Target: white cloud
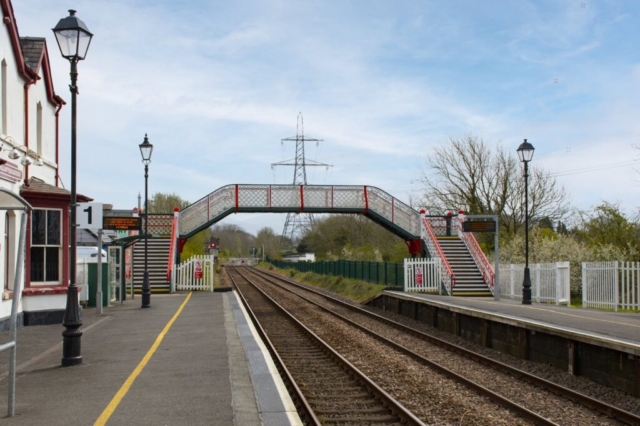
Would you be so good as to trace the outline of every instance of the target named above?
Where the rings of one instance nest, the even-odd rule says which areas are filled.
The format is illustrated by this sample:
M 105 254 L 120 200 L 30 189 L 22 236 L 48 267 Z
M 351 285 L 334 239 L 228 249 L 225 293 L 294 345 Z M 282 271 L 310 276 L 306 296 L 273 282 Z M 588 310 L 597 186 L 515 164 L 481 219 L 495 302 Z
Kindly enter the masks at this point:
M 631 145 L 639 142 L 640 66 L 634 49 L 623 47 L 640 35 L 630 17 L 638 14 L 640 6 L 626 4 L 558 2 L 499 2 L 494 4 L 425 2 L 402 5 L 366 2 L 332 3 L 195 1 L 181 4 L 166 0 L 78 0 L 75 6 L 80 17 L 95 34 L 87 59 L 79 64 L 79 191 L 121 209 L 134 206 L 144 183 L 138 148 L 146 132 L 156 147 L 150 170 L 150 190 L 176 193 L 193 201 L 228 183 L 288 183 L 294 174 L 291 168 L 272 171 L 269 164 L 294 157 L 293 143 L 280 147 L 280 139 L 295 135 L 297 113 L 304 112 L 306 134 L 323 140 L 319 149 L 309 145 L 307 157 L 335 167 L 309 169 L 310 183 L 363 184 L 378 186 L 405 201 L 420 188 L 415 183 L 421 158 L 434 146 L 469 133 L 514 149 L 526 137 L 536 145 L 535 161 L 550 171 L 558 172 L 619 162 L 636 154 Z M 626 208 L 633 209 L 639 186 L 631 166 L 559 176 L 577 206 L 586 207 L 599 199 L 618 201 Z M 68 100 L 69 64 L 60 57 L 50 29 L 66 14 L 67 4 L 61 0 L 12 0 L 21 36 L 47 36 L 56 92 Z M 64 107 L 60 119 L 62 178 L 68 184 L 70 107 Z M 260 215 L 239 215 L 228 218 L 255 232 L 266 219 Z

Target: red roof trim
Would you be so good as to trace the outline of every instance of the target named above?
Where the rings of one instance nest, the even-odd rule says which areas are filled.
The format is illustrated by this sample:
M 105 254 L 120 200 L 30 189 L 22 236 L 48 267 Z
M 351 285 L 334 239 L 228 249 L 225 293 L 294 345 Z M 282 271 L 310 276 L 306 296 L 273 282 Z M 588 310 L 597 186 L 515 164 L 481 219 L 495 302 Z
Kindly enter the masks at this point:
M 39 61 L 38 69 L 34 71 L 27 66 L 22 51 L 19 34 L 12 6 L 10 0 L 0 0 L 0 5 L 2 9 L 3 18 L 3 22 L 7 27 L 18 69 L 23 78 L 28 82 L 39 79 L 38 72 L 39 69 L 42 68 L 49 101 L 55 105 L 65 104 L 61 97 L 56 95 L 53 86 L 51 72 L 48 59 L 48 51 L 46 45 L 46 39 L 44 45 L 43 52 Z

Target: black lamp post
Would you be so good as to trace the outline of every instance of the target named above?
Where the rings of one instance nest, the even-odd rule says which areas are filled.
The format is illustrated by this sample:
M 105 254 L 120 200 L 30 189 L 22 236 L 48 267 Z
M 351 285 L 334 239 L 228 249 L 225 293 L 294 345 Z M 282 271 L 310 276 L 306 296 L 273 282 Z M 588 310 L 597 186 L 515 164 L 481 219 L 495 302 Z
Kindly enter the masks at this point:
M 520 161 L 524 163 L 525 195 L 525 265 L 523 287 L 522 304 L 529 305 L 532 303 L 531 294 L 531 282 L 529 266 L 529 252 L 528 248 L 529 244 L 528 234 L 529 228 L 528 219 L 528 164 L 532 159 L 535 149 L 532 144 L 528 143 L 526 138 L 517 150 Z
M 82 364 L 81 345 L 82 332 L 78 329 L 82 326 L 82 312 L 78 303 L 78 289 L 76 283 L 76 251 L 77 247 L 76 220 L 76 144 L 77 140 L 76 133 L 76 99 L 78 92 L 77 83 L 77 62 L 85 58 L 93 35 L 88 29 L 84 22 L 75 16 L 76 10 L 69 10 L 70 15 L 60 20 L 53 30 L 62 56 L 70 61 L 71 67 L 70 75 L 71 79 L 70 89 L 72 98 L 71 111 L 72 120 L 71 127 L 71 172 L 70 195 L 70 234 L 69 279 L 65 312 L 62 325 L 66 328 L 63 334 L 63 349 L 62 366 L 70 366 Z
M 148 165 L 151 161 L 151 157 L 153 149 L 153 145 L 148 140 L 147 134 L 145 134 L 144 141 L 139 146 L 142 157 L 142 161 L 145 166 L 145 206 L 144 210 L 145 220 L 145 240 L 144 263 L 144 269 L 142 291 L 142 301 L 141 308 L 150 308 L 150 286 L 148 268 L 148 221 L 149 217 L 148 204 Z

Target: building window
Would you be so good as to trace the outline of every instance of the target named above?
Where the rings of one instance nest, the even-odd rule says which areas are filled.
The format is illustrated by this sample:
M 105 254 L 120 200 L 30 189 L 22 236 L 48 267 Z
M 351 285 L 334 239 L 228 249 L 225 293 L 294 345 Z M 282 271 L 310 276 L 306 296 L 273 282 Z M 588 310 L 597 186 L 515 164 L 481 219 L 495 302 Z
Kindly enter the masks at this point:
M 4 58 L 1 63 L 1 67 L 0 96 L 0 119 L 1 133 L 8 135 L 7 124 L 7 68 L 7 64 Z
M 36 136 L 37 140 L 37 153 L 39 157 L 43 157 L 43 122 L 42 124 L 43 116 L 43 110 L 42 103 L 38 101 L 37 105 L 36 116 L 37 132 Z
M 32 211 L 31 224 L 30 275 L 32 283 L 54 283 L 58 284 L 60 280 L 61 242 L 61 210 L 35 209 Z

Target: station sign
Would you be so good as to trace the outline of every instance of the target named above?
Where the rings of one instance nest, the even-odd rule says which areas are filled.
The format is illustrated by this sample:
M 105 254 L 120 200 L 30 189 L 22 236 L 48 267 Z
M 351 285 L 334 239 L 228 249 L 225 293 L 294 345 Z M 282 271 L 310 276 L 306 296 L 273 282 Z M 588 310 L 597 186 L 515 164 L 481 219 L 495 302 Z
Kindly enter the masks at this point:
M 115 230 L 122 231 L 128 231 L 133 230 L 142 231 L 142 217 L 127 217 L 107 216 L 103 216 L 103 229 Z
M 481 233 L 486 232 L 496 232 L 496 222 L 492 220 L 490 221 L 463 221 L 462 226 L 463 232 L 477 232 Z
M 202 279 L 203 277 L 202 261 L 198 260 L 195 260 L 194 277 L 194 279 Z
M 77 203 L 76 208 L 76 225 L 78 229 L 100 229 L 103 221 L 103 203 Z
M 416 266 L 415 269 L 415 285 L 418 286 L 422 286 L 424 285 L 424 281 L 423 268 L 420 266 Z

